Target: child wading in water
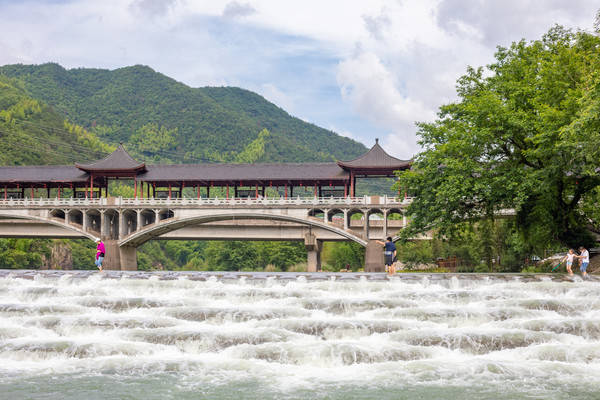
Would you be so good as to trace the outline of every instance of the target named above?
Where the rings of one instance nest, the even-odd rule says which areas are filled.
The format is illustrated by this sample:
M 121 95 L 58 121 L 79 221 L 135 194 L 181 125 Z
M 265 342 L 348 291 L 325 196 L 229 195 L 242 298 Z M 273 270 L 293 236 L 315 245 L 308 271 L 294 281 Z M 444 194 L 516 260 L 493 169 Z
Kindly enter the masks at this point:
M 102 273 L 103 270 L 102 264 L 105 254 L 105 247 L 103 243 L 100 238 L 98 238 L 94 241 L 97 243 L 97 248 L 96 259 L 95 263 L 98 268 Z
M 573 275 L 572 269 L 572 265 L 573 261 L 576 256 L 573 249 L 569 249 L 568 253 L 561 261 L 561 263 L 565 261 L 566 259 L 566 269 L 569 275 Z

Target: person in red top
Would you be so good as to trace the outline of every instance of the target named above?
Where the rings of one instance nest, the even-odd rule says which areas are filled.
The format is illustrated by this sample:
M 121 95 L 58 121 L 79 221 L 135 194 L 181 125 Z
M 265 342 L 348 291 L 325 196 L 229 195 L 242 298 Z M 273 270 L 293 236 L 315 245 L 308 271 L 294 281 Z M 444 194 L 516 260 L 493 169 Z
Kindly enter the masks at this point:
M 97 243 L 97 248 L 96 259 L 95 263 L 99 270 L 103 271 L 102 263 L 105 255 L 105 247 L 103 243 L 100 238 L 98 238 L 94 241 Z

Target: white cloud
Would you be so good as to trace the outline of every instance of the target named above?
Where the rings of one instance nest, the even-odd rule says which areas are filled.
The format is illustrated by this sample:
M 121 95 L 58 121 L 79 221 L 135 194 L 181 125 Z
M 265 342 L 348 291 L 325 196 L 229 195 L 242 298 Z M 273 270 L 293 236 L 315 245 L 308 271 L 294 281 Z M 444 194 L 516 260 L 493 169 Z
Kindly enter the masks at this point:
M 293 99 L 288 95 L 272 83 L 265 83 L 259 88 L 258 92 L 264 97 L 271 102 L 282 108 L 286 111 L 291 114 L 295 114 L 295 109 Z
M 294 115 L 300 115 L 322 126 L 336 126 L 340 132 L 354 132 L 369 147 L 377 134 L 390 144 L 393 155 L 409 158 L 417 150 L 414 121 L 433 119 L 439 106 L 455 99 L 455 80 L 465 72 L 467 65 L 480 66 L 492 62 L 496 45 L 508 45 L 519 38 L 537 39 L 555 23 L 591 30 L 599 6 L 595 0 L 504 0 L 421 0 L 417 1 L 359 0 L 314 0 L 292 1 L 270 0 L 102 0 L 73 0 L 65 2 L 27 0 L 20 2 L 0 2 L 0 64 L 57 62 L 66 67 L 88 67 L 113 68 L 142 63 L 192 86 L 215 85 L 235 85 L 255 90 Z
M 338 82 L 341 88 L 342 97 L 351 104 L 356 111 L 376 124 L 390 129 L 405 142 L 404 149 L 396 149 L 400 153 L 409 156 L 416 150 L 415 144 L 414 121 L 419 120 L 432 120 L 435 116 L 433 111 L 424 106 L 420 101 L 410 98 L 400 92 L 398 88 L 398 82 L 396 78 L 375 54 L 367 52 L 360 52 L 359 54 L 340 63 L 337 76 Z
M 256 13 L 256 9 L 248 3 L 240 3 L 236 1 L 230 1 L 225 7 L 222 15 L 227 18 L 233 18 L 246 17 Z

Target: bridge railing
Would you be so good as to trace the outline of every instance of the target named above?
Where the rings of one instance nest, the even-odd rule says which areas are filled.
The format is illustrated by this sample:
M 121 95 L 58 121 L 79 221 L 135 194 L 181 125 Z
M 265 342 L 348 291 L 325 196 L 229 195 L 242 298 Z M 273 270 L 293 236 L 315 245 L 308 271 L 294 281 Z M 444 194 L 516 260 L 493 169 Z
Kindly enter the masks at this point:
M 363 197 L 305 198 L 301 197 L 291 198 L 271 198 L 267 197 L 251 198 L 180 198 L 130 198 L 114 197 L 93 199 L 89 198 L 78 199 L 74 198 L 46 198 L 32 199 L 28 198 L 18 199 L 0 199 L 0 208 L 25 207 L 105 207 L 130 207 L 135 206 L 146 207 L 167 206 L 165 207 L 182 206 L 291 206 L 297 205 L 302 206 L 346 206 L 350 205 L 361 206 L 373 206 L 377 205 L 388 206 L 403 206 L 411 202 L 412 198 L 400 198 L 384 196 L 361 196 Z

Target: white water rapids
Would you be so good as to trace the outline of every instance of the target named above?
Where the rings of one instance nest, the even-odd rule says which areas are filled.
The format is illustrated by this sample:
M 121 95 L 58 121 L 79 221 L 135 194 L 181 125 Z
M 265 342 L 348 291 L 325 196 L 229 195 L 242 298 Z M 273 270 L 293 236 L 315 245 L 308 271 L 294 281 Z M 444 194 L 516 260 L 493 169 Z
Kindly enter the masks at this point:
M 94 399 L 277 398 L 336 399 L 469 398 L 494 399 L 600 399 L 600 280 L 554 277 L 405 275 L 388 280 L 380 274 L 293 275 L 229 274 L 173 273 L 169 274 L 3 271 L 0 275 L 0 399 Z

